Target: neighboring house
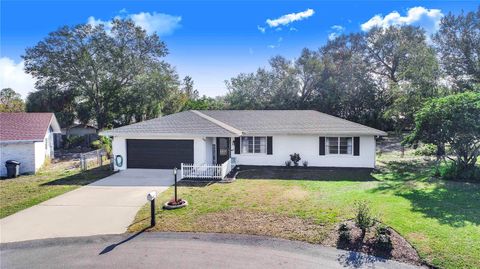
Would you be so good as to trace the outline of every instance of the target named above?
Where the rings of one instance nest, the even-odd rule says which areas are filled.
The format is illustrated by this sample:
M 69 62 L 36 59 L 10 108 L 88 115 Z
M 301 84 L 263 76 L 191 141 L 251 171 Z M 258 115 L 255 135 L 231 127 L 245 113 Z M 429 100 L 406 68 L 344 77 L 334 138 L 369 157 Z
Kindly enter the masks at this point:
M 60 133 L 60 127 L 53 113 L 0 113 L 0 176 L 6 176 L 6 171 L 5 162 L 8 160 L 15 160 L 20 162 L 20 173 L 35 173 L 44 163 L 46 159 L 54 157 L 53 134 Z
M 55 137 L 55 148 L 61 148 L 66 138 L 72 136 L 80 136 L 84 137 L 84 141 L 83 146 L 88 147 L 92 141 L 97 140 L 98 138 L 98 129 L 94 126 L 86 124 L 75 124 L 66 128 L 62 128 L 61 130 L 61 134 L 56 134 Z
M 284 166 L 292 153 L 299 153 L 302 159 L 300 163 L 307 160 L 309 166 L 324 167 L 356 167 L 375 168 L 376 137 L 388 135 L 385 132 L 323 113 L 310 110 L 222 110 L 200 111 L 190 110 L 106 131 L 101 134 L 113 137 L 113 154 L 116 159 L 115 170 L 121 170 L 133 168 L 170 169 L 175 167 L 180 168 L 182 163 L 199 165 L 208 164 L 221 164 L 230 160 L 237 165 Z

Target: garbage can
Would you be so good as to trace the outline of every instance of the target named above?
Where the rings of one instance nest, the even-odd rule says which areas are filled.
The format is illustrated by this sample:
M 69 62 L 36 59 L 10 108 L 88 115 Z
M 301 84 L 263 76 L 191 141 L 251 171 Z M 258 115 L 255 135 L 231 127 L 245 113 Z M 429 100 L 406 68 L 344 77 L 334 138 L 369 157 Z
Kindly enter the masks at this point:
M 5 165 L 7 169 L 7 177 L 9 178 L 13 178 L 19 176 L 20 164 L 20 162 L 13 160 L 7 160 Z

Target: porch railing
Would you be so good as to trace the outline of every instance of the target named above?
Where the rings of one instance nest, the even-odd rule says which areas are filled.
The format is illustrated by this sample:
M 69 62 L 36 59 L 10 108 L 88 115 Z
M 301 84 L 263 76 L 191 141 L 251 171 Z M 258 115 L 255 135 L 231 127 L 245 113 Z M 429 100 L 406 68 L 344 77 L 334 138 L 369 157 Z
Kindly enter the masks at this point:
M 202 178 L 209 179 L 221 179 L 225 178 L 232 169 L 232 162 L 230 158 L 222 164 L 211 165 L 203 164 L 191 164 L 181 163 L 181 178 L 197 178 L 204 179 Z

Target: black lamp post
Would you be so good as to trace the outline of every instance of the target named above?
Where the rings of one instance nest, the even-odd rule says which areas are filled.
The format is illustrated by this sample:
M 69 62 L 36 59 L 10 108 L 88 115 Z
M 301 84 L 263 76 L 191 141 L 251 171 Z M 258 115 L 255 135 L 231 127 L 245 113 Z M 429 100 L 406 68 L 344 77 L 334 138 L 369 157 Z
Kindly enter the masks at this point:
M 177 169 L 175 166 L 173 173 L 174 171 L 174 198 L 176 204 L 178 200 L 177 199 Z

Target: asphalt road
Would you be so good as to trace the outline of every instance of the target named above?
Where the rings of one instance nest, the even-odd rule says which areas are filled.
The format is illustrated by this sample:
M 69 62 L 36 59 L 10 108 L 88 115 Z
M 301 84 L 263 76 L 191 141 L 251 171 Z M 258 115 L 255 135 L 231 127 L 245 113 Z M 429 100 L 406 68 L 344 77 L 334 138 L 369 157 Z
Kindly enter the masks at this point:
M 336 268 L 418 268 L 414 266 L 352 252 L 344 251 L 333 248 L 293 241 L 284 240 L 258 236 L 241 235 L 184 233 L 153 233 L 148 232 L 137 234 L 109 235 L 69 238 L 47 239 L 1 244 L 0 249 L 0 268 L 193 268 L 197 269 L 208 268 Z

